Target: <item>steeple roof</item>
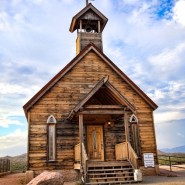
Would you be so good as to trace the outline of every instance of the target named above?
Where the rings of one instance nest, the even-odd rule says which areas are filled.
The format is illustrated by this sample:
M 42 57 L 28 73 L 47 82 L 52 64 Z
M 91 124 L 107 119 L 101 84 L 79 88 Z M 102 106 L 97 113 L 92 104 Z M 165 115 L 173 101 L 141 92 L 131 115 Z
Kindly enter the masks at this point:
M 80 28 L 80 23 L 79 23 L 83 18 L 83 20 L 100 21 L 101 26 L 101 30 L 100 31 L 102 32 L 108 20 L 108 18 L 107 18 L 98 10 L 90 3 L 89 4 L 73 17 L 71 23 L 69 31 L 72 32 L 76 31 L 75 30 Z

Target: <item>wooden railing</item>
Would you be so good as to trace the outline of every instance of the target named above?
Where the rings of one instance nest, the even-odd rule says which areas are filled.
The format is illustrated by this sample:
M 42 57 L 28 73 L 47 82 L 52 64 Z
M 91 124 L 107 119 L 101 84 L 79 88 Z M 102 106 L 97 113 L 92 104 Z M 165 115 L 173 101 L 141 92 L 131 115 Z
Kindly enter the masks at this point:
M 75 161 L 78 162 L 80 161 L 80 143 L 76 145 L 75 146 L 74 150 L 75 152 Z
M 115 146 L 115 150 L 116 160 L 124 160 L 128 159 L 127 155 L 128 157 L 127 148 L 127 143 L 125 142 L 123 143 L 118 144 Z
M 74 146 L 76 147 L 74 148 L 75 152 L 75 160 L 76 162 L 80 162 L 81 161 L 80 165 L 82 166 L 80 167 L 84 180 L 85 181 L 86 181 L 87 171 L 87 164 L 88 158 L 84 144 L 83 142 L 82 145 L 82 154 L 80 151 L 80 143 Z
M 88 158 L 84 144 L 83 142 L 82 144 L 82 162 L 83 174 L 84 180 L 86 183 L 87 173 L 87 164 Z
M 138 157 L 131 145 L 130 142 L 127 142 L 128 148 L 128 159 L 132 165 L 134 169 L 138 169 Z
M 172 167 L 181 168 L 181 169 L 185 169 L 185 155 L 183 154 L 177 154 L 180 156 L 172 155 L 158 155 L 158 160 L 160 165 L 166 165 L 170 167 L 170 171 L 172 171 Z
M 124 143 L 117 144 L 115 147 L 116 160 L 127 160 L 125 159 L 129 160 L 132 165 L 134 169 L 138 169 L 138 157 L 137 155 L 133 149 L 130 143 L 128 142 L 122 142 Z
M 0 173 L 3 173 L 11 171 L 10 170 L 10 160 L 8 159 L 0 159 Z

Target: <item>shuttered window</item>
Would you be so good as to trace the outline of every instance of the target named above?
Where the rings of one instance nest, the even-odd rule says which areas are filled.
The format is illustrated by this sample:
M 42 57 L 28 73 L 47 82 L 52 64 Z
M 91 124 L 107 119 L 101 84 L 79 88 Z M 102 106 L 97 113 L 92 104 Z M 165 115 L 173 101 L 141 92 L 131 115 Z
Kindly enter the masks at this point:
M 131 143 L 134 150 L 138 156 L 139 158 L 141 154 L 140 149 L 140 143 L 139 134 L 138 121 L 138 117 L 137 119 L 136 115 L 132 114 L 129 120 L 131 128 Z
M 50 115 L 47 120 L 48 130 L 48 160 L 51 161 L 55 161 L 56 157 L 56 120 L 54 116 L 52 115 Z

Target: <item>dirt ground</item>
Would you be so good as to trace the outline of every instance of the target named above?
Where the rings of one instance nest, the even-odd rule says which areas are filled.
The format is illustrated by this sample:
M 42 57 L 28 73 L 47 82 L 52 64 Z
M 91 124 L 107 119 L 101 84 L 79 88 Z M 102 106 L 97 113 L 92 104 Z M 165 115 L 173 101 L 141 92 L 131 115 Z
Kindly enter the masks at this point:
M 171 173 L 171 176 L 168 176 L 168 174 L 164 174 L 167 176 L 144 176 L 143 178 L 143 182 L 141 183 L 135 183 L 133 184 L 144 185 L 180 185 L 185 185 L 185 170 L 178 170 L 178 173 Z M 11 174 L 4 176 L 0 177 L 0 185 L 24 185 L 25 174 L 23 173 L 19 173 L 15 174 Z M 65 182 L 64 185 L 75 185 L 78 183 L 74 182 Z M 169 167 L 165 167 L 162 169 L 168 169 L 169 171 Z M 175 169 L 173 168 L 171 169 L 175 171 Z M 180 176 L 177 176 L 178 175 Z
M 25 173 L 14 173 L 16 174 L 11 174 L 0 177 L 0 185 L 24 185 L 25 175 Z

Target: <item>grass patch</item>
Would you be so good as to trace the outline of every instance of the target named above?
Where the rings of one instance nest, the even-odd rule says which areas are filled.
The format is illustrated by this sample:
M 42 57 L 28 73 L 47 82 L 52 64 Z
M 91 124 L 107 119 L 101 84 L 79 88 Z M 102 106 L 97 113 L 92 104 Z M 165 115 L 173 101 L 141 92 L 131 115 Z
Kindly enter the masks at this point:
M 159 164 L 164 165 L 170 165 L 170 161 L 171 163 L 171 165 L 176 165 L 185 164 L 185 154 L 181 153 L 183 154 L 172 154 L 160 155 L 158 156 L 159 162 Z

